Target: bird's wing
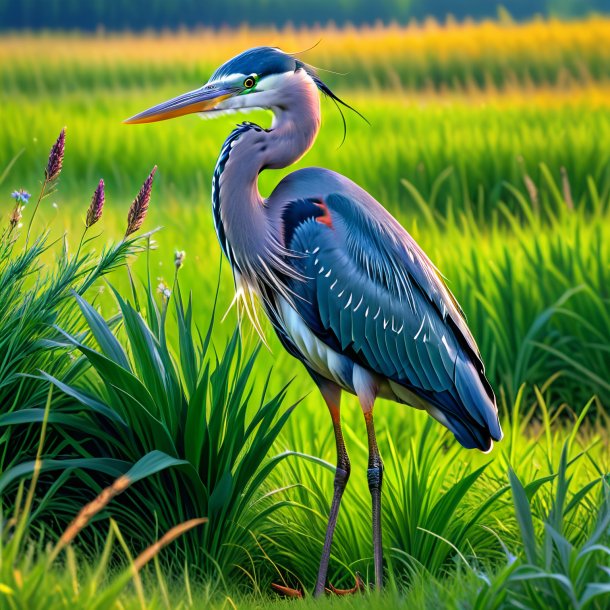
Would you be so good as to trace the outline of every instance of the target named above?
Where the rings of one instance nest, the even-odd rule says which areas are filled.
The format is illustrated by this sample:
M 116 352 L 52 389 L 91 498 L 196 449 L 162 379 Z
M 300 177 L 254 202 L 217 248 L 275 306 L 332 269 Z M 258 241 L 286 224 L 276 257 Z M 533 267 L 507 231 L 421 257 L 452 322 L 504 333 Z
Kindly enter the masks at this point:
M 494 439 L 501 436 L 493 393 L 485 377 L 477 347 L 456 302 L 432 264 L 410 236 L 387 212 L 380 216 L 341 194 L 331 194 L 321 199 L 303 199 L 291 202 L 283 211 L 284 240 L 286 247 L 294 252 L 291 263 L 303 278 L 290 281 L 290 288 L 296 295 L 294 306 L 311 330 L 332 348 L 352 357 L 358 363 L 414 392 L 440 413 L 440 417 L 464 445 L 487 447 L 489 435 Z

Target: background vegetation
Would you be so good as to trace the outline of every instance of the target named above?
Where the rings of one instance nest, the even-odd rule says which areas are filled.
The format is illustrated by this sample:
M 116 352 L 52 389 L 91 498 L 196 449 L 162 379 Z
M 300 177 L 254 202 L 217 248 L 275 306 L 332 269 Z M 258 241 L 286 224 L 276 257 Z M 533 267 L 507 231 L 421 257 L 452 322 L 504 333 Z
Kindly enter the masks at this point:
M 40 28 L 92 30 L 102 27 L 112 31 L 128 29 L 138 31 L 149 28 L 165 29 L 169 28 L 206 26 L 210 27 L 274 24 L 280 26 L 288 22 L 300 26 L 310 26 L 331 21 L 341 25 L 348 23 L 360 25 L 379 21 L 405 23 L 410 19 L 433 17 L 443 20 L 449 15 L 459 18 L 495 18 L 498 12 L 511 15 L 520 20 L 540 15 L 551 15 L 565 17 L 584 16 L 591 12 L 610 12 L 607 0 L 506 0 L 502 4 L 483 0 L 384 0 L 374 3 L 363 0 L 344 0 L 330 3 L 319 0 L 304 0 L 293 6 L 279 0 L 176 0 L 169 6 L 161 0 L 132 0 L 128 2 L 106 2 L 102 0 L 91 0 L 85 4 L 74 0 L 27 0 L 17 3 L 6 0 L 0 0 L 0 25 L 1 29 L 26 28 Z
M 610 124 L 608 54 L 609 21 L 599 17 L 580 22 L 491 23 L 328 30 L 248 30 L 135 36 L 13 35 L 0 38 L 0 163 L 6 227 L 14 210 L 13 189 L 37 190 L 51 141 L 68 124 L 65 163 L 57 189 L 42 200 L 33 225 L 37 241 L 25 244 L 25 228 L 4 235 L 0 270 L 2 365 L 0 419 L 0 489 L 2 496 L 0 600 L 10 607 L 188 607 L 202 604 L 268 606 L 271 581 L 311 588 L 315 579 L 332 486 L 335 443 L 310 382 L 271 336 L 271 352 L 257 350 L 250 331 L 234 335 L 234 315 L 219 323 L 233 296 L 227 265 L 218 271 L 219 253 L 209 211 L 210 178 L 218 149 L 235 120 L 199 122 L 193 117 L 145 127 L 125 127 L 120 120 L 177 93 L 200 86 L 217 64 L 252 44 L 275 43 L 292 51 L 323 41 L 304 57 L 315 65 L 349 74 L 320 73 L 343 97 L 363 111 L 373 126 L 349 116 L 347 141 L 341 148 L 341 123 L 332 105 L 324 103 L 324 126 L 317 144 L 300 165 L 324 165 L 348 175 L 378 198 L 429 252 L 463 306 L 498 394 L 506 438 L 490 456 L 463 451 L 438 424 L 411 410 L 381 402 L 376 415 L 386 467 L 384 530 L 389 590 L 384 598 L 366 597 L 370 607 L 607 607 L 609 594 L 608 411 L 610 396 Z M 347 587 L 358 570 L 368 582 L 371 559 L 364 425 L 355 400 L 347 398 L 344 410 L 353 471 L 339 521 L 329 580 Z M 129 203 L 154 164 L 158 169 L 145 229 L 164 227 L 152 235 L 122 241 Z M 106 181 L 104 214 L 79 248 L 88 204 L 101 176 Z M 116 248 L 121 254 L 107 283 L 80 280 Z M 167 550 L 154 547 L 147 569 L 135 556 L 174 530 Z M 267 194 L 286 171 L 263 173 L 260 189 Z M 210 521 L 177 532 L 173 527 L 201 516 Z M 69 523 L 87 502 L 89 506 L 76 530 Z M 186 250 L 186 258 L 176 266 L 174 250 Z M 267 124 L 269 117 L 259 112 L 248 119 Z

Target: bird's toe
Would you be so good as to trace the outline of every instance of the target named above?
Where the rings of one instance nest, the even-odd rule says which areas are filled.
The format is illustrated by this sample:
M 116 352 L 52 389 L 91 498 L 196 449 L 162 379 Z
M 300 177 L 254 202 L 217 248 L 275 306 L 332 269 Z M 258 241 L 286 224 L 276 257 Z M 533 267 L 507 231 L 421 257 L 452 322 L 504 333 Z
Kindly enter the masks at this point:
M 335 588 L 330 582 L 326 591 L 332 594 L 342 596 L 345 595 L 350 595 L 355 594 L 360 592 L 364 592 L 365 588 L 365 584 L 358 572 L 356 572 L 355 581 L 355 585 L 351 588 L 345 589 L 341 589 Z
M 273 589 L 281 595 L 285 597 L 294 598 L 304 598 L 303 591 L 282 585 L 277 584 L 273 582 L 271 585 Z

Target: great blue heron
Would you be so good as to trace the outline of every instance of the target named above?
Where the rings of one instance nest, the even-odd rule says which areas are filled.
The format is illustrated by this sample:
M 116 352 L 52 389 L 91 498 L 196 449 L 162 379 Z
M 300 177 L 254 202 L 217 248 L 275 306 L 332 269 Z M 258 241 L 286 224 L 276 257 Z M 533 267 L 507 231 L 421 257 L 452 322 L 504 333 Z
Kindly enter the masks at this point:
M 357 395 L 366 421 L 369 451 L 368 484 L 372 498 L 374 572 L 377 589 L 382 583 L 381 495 L 383 467 L 376 440 L 373 416 L 374 399 L 381 397 L 424 410 L 450 430 L 464 447 L 489 451 L 502 436 L 494 395 L 486 378 L 479 351 L 460 308 L 431 261 L 404 228 L 374 198 L 349 179 L 327 169 L 311 167 L 296 171 L 283 178 L 266 200 L 260 194 L 256 183 L 262 170 L 284 168 L 298 161 L 313 144 L 321 124 L 320 92 L 343 104 L 310 66 L 277 48 L 259 47 L 244 52 L 219 67 L 205 86 L 153 107 L 129 119 L 126 123 L 146 123 L 194 113 L 218 116 L 228 111 L 257 108 L 270 109 L 275 117 L 269 130 L 246 121 L 233 130 L 222 147 L 212 179 L 213 216 L 219 243 L 232 268 L 237 291 L 258 327 L 258 321 L 252 307 L 252 294 L 257 295 L 284 348 L 302 362 L 320 390 L 330 412 L 336 441 L 337 459 L 333 498 L 314 595 L 324 592 L 332 540 L 342 496 L 350 474 L 350 463 L 343 439 L 340 418 L 341 390 Z

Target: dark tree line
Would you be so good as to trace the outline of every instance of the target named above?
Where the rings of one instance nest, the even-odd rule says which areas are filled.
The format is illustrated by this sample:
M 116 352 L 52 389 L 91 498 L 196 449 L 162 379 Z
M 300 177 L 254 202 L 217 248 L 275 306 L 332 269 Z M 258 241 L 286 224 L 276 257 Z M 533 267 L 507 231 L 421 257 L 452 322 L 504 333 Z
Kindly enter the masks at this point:
M 449 13 L 460 20 L 468 16 L 478 19 L 497 16 L 498 5 L 492 0 L 333 0 L 172 0 L 0 0 L 0 30 L 31 29 L 94 30 L 100 27 L 110 30 L 134 30 L 207 26 L 270 25 L 280 26 L 289 23 L 299 26 L 333 22 L 339 25 L 348 23 L 357 24 L 396 21 L 400 23 L 432 16 L 442 21 Z M 516 20 L 528 19 L 537 14 L 554 14 L 564 17 L 580 16 L 592 12 L 610 12 L 610 0 L 505 0 L 502 4 Z

